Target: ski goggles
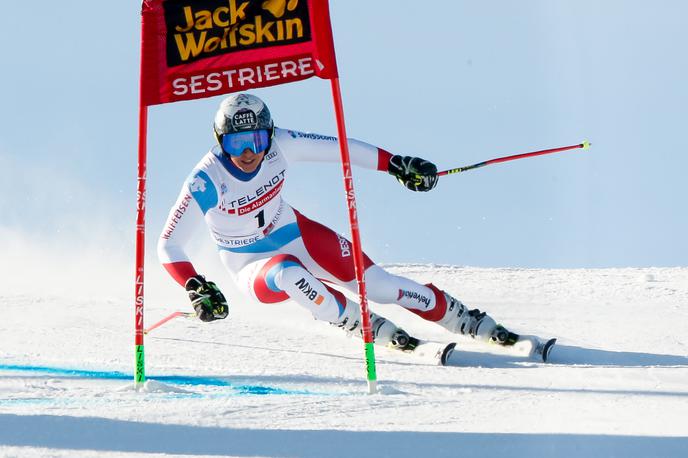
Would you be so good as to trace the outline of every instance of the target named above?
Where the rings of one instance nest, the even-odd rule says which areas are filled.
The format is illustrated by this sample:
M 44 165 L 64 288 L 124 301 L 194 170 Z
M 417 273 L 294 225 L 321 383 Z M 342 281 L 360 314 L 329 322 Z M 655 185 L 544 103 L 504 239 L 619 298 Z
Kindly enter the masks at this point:
M 243 152 L 247 149 L 251 150 L 254 154 L 258 154 L 266 150 L 270 144 L 270 131 L 265 128 L 260 130 L 250 131 L 226 134 L 222 135 L 222 147 L 225 153 L 235 157 L 241 156 Z

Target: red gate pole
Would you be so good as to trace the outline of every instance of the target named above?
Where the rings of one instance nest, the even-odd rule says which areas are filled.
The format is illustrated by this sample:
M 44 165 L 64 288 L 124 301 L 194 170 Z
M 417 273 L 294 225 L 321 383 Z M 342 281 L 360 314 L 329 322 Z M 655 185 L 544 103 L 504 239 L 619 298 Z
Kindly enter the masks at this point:
M 147 106 L 141 106 L 139 114 L 139 131 L 137 205 L 136 232 L 136 264 L 135 287 L 135 354 L 136 364 L 134 381 L 137 388 L 141 386 L 145 381 L 144 346 L 144 270 L 145 244 L 145 209 L 146 175 Z
M 141 63 L 139 97 L 140 97 L 139 106 L 138 158 L 137 187 L 136 243 L 135 247 L 136 253 L 135 261 L 136 265 L 135 282 L 135 368 L 134 383 L 136 389 L 140 388 L 145 381 L 144 334 L 144 269 L 145 247 L 145 210 L 147 154 L 147 106 L 143 101 L 143 46 L 144 40 L 142 27 L 141 48 Z
M 356 279 L 358 284 L 366 365 L 368 388 L 370 394 L 374 394 L 377 390 L 376 386 L 377 382 L 374 349 L 374 343 L 367 300 L 364 270 L 363 252 L 361 246 L 354 187 L 344 116 L 341 92 L 338 78 L 332 78 L 331 82 L 337 125 L 344 180 L 351 233 Z

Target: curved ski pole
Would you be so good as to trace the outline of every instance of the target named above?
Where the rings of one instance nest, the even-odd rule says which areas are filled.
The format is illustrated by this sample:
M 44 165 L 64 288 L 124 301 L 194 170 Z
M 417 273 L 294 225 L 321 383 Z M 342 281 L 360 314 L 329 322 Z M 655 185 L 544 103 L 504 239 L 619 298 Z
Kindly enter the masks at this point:
M 173 319 L 181 316 L 188 317 L 196 317 L 195 313 L 191 312 L 186 312 L 176 311 L 159 321 L 144 330 L 144 334 L 148 334 L 151 331 L 161 326 L 169 321 Z
M 576 149 L 590 149 L 591 143 L 587 141 L 583 141 L 582 143 L 574 145 L 525 153 L 502 157 L 470 165 L 438 172 L 436 176 L 441 176 L 463 172 L 495 163 L 504 162 L 525 158 Z

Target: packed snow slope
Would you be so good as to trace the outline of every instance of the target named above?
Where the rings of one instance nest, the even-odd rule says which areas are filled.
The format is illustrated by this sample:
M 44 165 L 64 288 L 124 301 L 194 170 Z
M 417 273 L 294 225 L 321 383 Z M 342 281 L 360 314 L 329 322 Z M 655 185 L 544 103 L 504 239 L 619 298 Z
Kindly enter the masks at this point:
M 315 320 L 293 303 L 265 306 L 250 302 L 217 277 L 230 298 L 230 318 L 209 324 L 180 317 L 147 334 L 145 346 L 148 383 L 140 393 L 131 389 L 134 357 L 132 294 L 99 288 L 87 295 L 89 283 L 76 272 L 62 289 L 44 290 L 40 284 L 14 282 L 0 292 L 0 456 L 121 457 L 173 455 L 206 456 L 392 457 L 407 456 L 449 457 L 468 456 L 688 456 L 688 268 L 577 269 L 573 270 L 495 269 L 424 265 L 390 265 L 390 271 L 439 286 L 519 332 L 559 338 L 548 365 L 501 353 L 499 348 L 459 338 L 395 306 L 371 304 L 371 308 L 395 320 L 415 336 L 459 343 L 448 367 L 433 366 L 418 358 L 383 348 L 376 350 L 380 394 L 367 395 L 361 342 Z M 184 292 L 166 280 L 147 286 L 147 298 L 160 289 L 171 290 L 169 300 L 148 299 L 146 307 L 146 326 L 177 310 L 189 311 Z

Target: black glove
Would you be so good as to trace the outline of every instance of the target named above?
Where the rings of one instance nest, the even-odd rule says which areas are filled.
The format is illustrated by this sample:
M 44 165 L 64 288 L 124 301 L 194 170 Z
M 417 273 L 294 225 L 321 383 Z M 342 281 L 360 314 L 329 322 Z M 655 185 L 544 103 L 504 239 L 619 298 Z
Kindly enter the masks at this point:
M 397 178 L 397 180 L 410 190 L 424 192 L 429 191 L 435 187 L 438 181 L 437 168 L 434 164 L 421 158 L 406 156 L 395 155 L 390 160 L 388 166 L 388 172 Z
M 207 282 L 203 276 L 198 275 L 187 279 L 185 286 L 193 307 L 198 317 L 205 322 L 226 318 L 228 314 L 228 305 L 224 296 L 215 283 L 211 282 Z

